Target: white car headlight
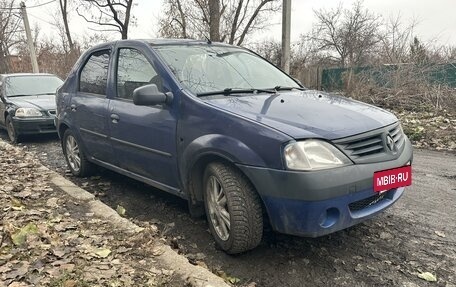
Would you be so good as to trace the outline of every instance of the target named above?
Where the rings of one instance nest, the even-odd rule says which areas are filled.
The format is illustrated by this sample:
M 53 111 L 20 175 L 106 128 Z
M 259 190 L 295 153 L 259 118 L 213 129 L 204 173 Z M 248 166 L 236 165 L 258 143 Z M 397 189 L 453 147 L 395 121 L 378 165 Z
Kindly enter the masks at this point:
M 15 116 L 18 117 L 40 117 L 44 115 L 38 110 L 34 108 L 18 108 L 15 113 Z
M 291 143 L 284 147 L 284 155 L 286 164 L 288 169 L 306 171 L 326 169 L 347 165 L 351 165 L 353 163 L 343 153 L 331 144 L 322 140 L 312 139 Z

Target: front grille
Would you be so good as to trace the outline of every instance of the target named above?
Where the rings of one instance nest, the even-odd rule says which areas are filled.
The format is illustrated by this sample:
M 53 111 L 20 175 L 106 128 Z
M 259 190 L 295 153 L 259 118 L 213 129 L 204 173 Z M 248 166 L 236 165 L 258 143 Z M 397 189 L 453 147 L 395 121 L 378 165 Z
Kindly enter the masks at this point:
M 367 207 L 372 206 L 382 201 L 385 197 L 387 192 L 381 194 L 377 194 L 368 198 L 357 201 L 349 204 L 349 208 L 352 212 L 361 210 Z
M 405 141 L 404 134 L 400 125 L 398 125 L 389 130 L 389 133 L 393 139 L 398 150 L 400 150 L 400 149 Z
M 345 150 L 349 150 L 351 156 L 360 157 L 375 154 L 383 151 L 384 150 L 383 141 L 381 135 L 382 134 L 379 134 L 374 136 L 365 138 L 351 142 L 346 143 Z
M 399 123 L 397 123 L 387 127 L 357 135 L 333 141 L 334 144 L 340 149 L 352 160 L 356 163 L 367 163 L 385 161 L 394 159 L 398 157 L 402 151 L 405 141 L 405 136 Z M 394 150 L 389 150 L 386 143 L 388 135 L 394 140 L 395 146 Z

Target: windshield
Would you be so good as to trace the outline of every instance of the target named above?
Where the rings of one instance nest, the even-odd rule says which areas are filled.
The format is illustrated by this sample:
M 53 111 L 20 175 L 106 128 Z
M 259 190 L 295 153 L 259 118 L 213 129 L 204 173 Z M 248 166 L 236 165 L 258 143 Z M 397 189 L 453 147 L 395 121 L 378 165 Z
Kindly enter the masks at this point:
M 5 81 L 5 92 L 7 97 L 12 97 L 34 95 L 38 95 L 55 94 L 56 89 L 64 82 L 55 76 L 46 76 L 28 75 L 26 76 L 15 76 L 7 77 Z
M 263 59 L 243 49 L 233 47 L 229 47 L 205 45 L 190 45 L 186 46 L 180 45 L 168 45 L 164 46 L 154 47 L 171 69 L 180 82 L 195 94 L 209 93 L 229 89 L 269 89 L 279 86 L 295 88 L 299 88 L 299 86 L 295 81 L 271 64 Z

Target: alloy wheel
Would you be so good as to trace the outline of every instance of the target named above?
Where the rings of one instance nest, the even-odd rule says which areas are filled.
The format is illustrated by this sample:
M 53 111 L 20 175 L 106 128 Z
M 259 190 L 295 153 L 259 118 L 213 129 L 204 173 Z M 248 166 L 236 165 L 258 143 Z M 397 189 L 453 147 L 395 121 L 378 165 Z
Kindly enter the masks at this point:
M 66 154 L 68 162 L 71 168 L 76 172 L 78 172 L 80 168 L 81 164 L 81 160 L 80 156 L 79 147 L 77 142 L 73 135 L 69 135 L 66 139 Z
M 214 176 L 210 176 L 208 180 L 207 184 L 208 206 L 209 216 L 215 231 L 219 237 L 223 240 L 228 240 L 230 233 L 230 221 L 231 217 L 228 209 L 226 196 L 222 186 L 219 180 Z

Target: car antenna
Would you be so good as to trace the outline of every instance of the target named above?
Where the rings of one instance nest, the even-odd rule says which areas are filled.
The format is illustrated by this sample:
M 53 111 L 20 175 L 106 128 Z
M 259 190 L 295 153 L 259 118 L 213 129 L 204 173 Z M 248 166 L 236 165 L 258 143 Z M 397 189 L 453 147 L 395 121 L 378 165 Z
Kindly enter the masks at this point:
M 212 44 L 212 41 L 210 39 L 210 37 L 209 39 L 206 35 L 205 37 L 207 41 L 207 44 Z

